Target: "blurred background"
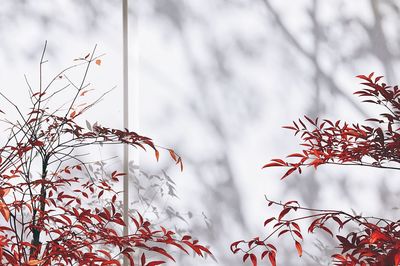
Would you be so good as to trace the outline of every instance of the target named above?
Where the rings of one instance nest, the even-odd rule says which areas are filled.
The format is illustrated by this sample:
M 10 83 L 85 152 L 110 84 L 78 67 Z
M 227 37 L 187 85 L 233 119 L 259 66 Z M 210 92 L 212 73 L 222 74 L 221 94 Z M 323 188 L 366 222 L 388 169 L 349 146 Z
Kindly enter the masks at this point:
M 175 265 L 241 265 L 241 257 L 230 253 L 229 246 L 233 241 L 267 235 L 263 221 L 277 212 L 266 206 L 264 195 L 278 201 L 298 200 L 303 206 L 319 208 L 337 208 L 373 216 L 399 217 L 398 205 L 400 186 L 395 172 L 347 167 L 321 167 L 316 173 L 312 168 L 302 174 L 280 182 L 284 169 L 260 170 L 268 161 L 300 150 L 296 137 L 281 127 L 304 115 L 359 122 L 380 112 L 359 101 L 352 93 L 360 87 L 354 76 L 373 72 L 384 75 L 389 84 L 397 83 L 400 51 L 400 4 L 394 0 L 325 1 L 309 0 L 288 1 L 270 0 L 131 0 L 129 4 L 129 76 L 131 95 L 130 116 L 134 131 L 153 138 L 156 143 L 174 149 L 184 159 L 184 171 L 180 172 L 164 152 L 160 162 L 156 163 L 153 154 L 141 152 L 132 154 L 133 162 L 145 174 L 167 174 L 173 180 L 176 197 L 160 200 L 159 207 L 180 219 L 165 219 L 162 223 L 185 229 L 211 247 L 216 260 L 181 256 Z M 99 68 L 95 66 L 89 77 L 97 93 L 101 94 L 116 85 L 115 89 L 87 115 L 87 120 L 122 128 L 122 1 L 66 0 L 2 0 L 0 10 L 0 90 L 22 105 L 30 102 L 23 74 L 34 84 L 38 84 L 38 65 L 44 42 L 48 40 L 46 72 L 49 78 L 62 68 L 71 64 L 73 59 L 88 54 L 97 43 L 98 53 L 106 53 Z M 283 238 L 279 242 L 278 265 L 330 265 L 330 255 L 336 244 L 324 235 L 307 236 L 303 257 L 299 259 L 291 240 Z M 97 155 L 102 159 L 122 154 L 122 147 L 114 147 Z M 131 198 L 137 197 L 133 188 Z

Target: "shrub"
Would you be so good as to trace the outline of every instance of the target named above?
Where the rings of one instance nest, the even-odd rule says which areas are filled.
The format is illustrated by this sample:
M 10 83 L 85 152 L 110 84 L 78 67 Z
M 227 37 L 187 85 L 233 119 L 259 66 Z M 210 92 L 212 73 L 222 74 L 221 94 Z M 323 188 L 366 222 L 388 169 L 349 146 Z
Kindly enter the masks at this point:
M 189 255 L 189 249 L 198 255 L 211 254 L 209 250 L 188 235 L 180 237 L 172 231 L 161 226 L 154 226 L 139 213 L 130 216 L 130 221 L 137 228 L 128 235 L 123 235 L 122 230 L 126 225 L 119 210 L 116 205 L 119 192 L 112 186 L 125 174 L 117 171 L 94 173 L 90 163 L 85 161 L 75 152 L 93 145 L 114 144 L 122 144 L 144 149 L 149 148 L 155 152 L 155 156 L 158 160 L 160 149 L 167 150 L 173 160 L 182 167 L 182 159 L 171 149 L 165 149 L 155 145 L 151 139 L 126 129 L 114 129 L 96 123 L 83 126 L 78 124 L 77 119 L 101 100 L 104 95 L 88 104 L 80 104 L 80 100 L 90 91 L 90 85 L 86 80 L 90 67 L 94 64 L 101 65 L 101 57 L 96 55 L 96 46 L 90 54 L 74 60 L 74 64 L 64 69 L 52 78 L 48 84 L 44 84 L 42 76 L 42 68 L 45 63 L 45 46 L 40 62 L 39 85 L 37 91 L 28 83 L 32 105 L 27 114 L 11 100 L 1 93 L 2 97 L 17 111 L 19 117 L 16 121 L 3 120 L 9 127 L 9 136 L 3 136 L 5 143 L 0 149 L 0 212 L 2 219 L 0 229 L 0 261 L 2 265 L 120 265 L 119 258 L 124 255 L 134 265 L 134 258 L 140 258 L 140 265 L 153 266 L 165 263 L 164 259 L 175 260 L 166 247 L 174 247 Z M 67 90 L 72 99 L 64 105 L 54 108 L 49 108 L 49 103 L 58 104 L 55 100 Z M 83 68 L 83 74 L 80 82 L 74 82 L 69 76 L 71 71 Z M 157 260 L 150 258 L 149 253 L 161 258 Z
M 287 155 L 288 160 L 274 159 L 263 167 L 284 167 L 288 169 L 282 177 L 282 179 L 296 172 L 302 174 L 302 168 L 311 166 L 317 169 L 319 165 L 333 164 L 399 170 L 400 156 L 400 91 L 398 86 L 390 86 L 381 82 L 382 76 L 374 77 L 374 72 L 367 76 L 363 75 L 357 76 L 365 87 L 353 93 L 363 98 L 363 102 L 381 106 L 385 111 L 376 118 L 367 119 L 371 124 L 350 124 L 345 122 L 325 120 L 321 121 L 311 119 L 306 116 L 286 128 L 294 131 L 295 135 L 301 135 L 303 151 Z M 272 236 L 290 235 L 299 256 L 303 253 L 302 249 L 303 233 L 298 221 L 309 221 L 308 232 L 312 233 L 320 229 L 337 240 L 339 244 L 337 253 L 332 255 L 334 265 L 350 266 L 355 265 L 400 265 L 400 221 L 393 221 L 389 219 L 376 217 L 367 217 L 338 210 L 313 209 L 300 206 L 296 200 L 282 203 L 267 199 L 268 205 L 274 205 L 281 208 L 279 215 L 266 219 L 264 226 L 273 225 L 271 233 L 264 238 L 257 237 L 248 241 L 243 240 L 232 243 L 231 247 L 232 253 L 243 253 L 243 261 L 249 260 L 256 266 L 258 260 L 267 257 L 272 265 L 276 265 L 276 247 L 269 242 Z M 339 230 L 345 227 L 349 229 L 350 233 L 343 235 L 334 235 L 331 229 L 334 225 Z M 291 218 L 287 218 L 289 213 L 303 213 Z M 255 251 L 258 247 L 262 250 L 260 258 Z M 357 228 L 351 230 L 350 223 Z

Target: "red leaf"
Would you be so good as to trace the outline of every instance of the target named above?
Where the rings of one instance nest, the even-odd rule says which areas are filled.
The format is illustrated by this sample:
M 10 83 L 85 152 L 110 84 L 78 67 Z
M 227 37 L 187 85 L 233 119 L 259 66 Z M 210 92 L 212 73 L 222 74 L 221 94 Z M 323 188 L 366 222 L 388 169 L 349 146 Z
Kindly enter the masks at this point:
M 394 257 L 394 266 L 399 266 L 400 262 L 400 253 L 397 253 Z
M 255 254 L 251 254 L 250 257 L 251 261 L 253 265 L 253 266 L 257 266 L 257 258 Z
M 297 153 L 293 153 L 295 154 L 291 154 L 287 156 L 288 158 L 293 157 L 302 157 L 302 158 L 306 156 L 303 154 Z
M 301 230 L 299 226 L 296 222 L 291 222 L 291 225 L 296 228 L 300 233 L 301 231 Z
M 184 249 L 182 245 L 175 242 L 170 242 L 167 244 L 172 245 L 173 245 L 177 247 L 187 254 L 189 255 L 189 253 L 185 248 Z M 233 250 L 231 251 L 234 253 L 235 253 Z
M 333 237 L 333 232 L 332 234 L 331 230 L 326 227 L 321 225 L 321 226 L 318 227 L 325 231 Z
M 287 229 L 284 230 L 280 231 L 279 235 L 278 233 L 278 237 L 279 237 L 284 234 L 290 231 Z
M 273 217 L 271 218 L 270 218 L 266 220 L 265 219 L 264 226 L 264 227 L 269 223 L 274 220 L 276 219 Z
M 155 266 L 160 265 L 165 263 L 165 261 L 151 261 L 153 262 L 149 262 L 146 266 Z
M 310 124 L 315 125 L 314 121 L 305 115 L 304 116 L 308 121 Z
M 169 258 L 170 259 L 175 262 L 175 259 L 168 253 L 167 252 L 167 251 L 162 248 L 158 247 L 153 247 L 149 250 L 154 251 L 163 255 Z
M 238 244 L 242 243 L 243 242 L 245 241 L 243 240 L 238 240 L 240 241 L 233 242 L 230 247 L 231 251 L 234 253 L 238 252 L 237 251 L 237 248 Z
M 283 126 L 282 128 L 293 130 L 297 131 L 298 129 L 296 127 L 290 126 Z
M 284 209 L 283 209 L 279 215 L 278 220 L 279 221 L 292 209 L 290 208 L 286 208 Z
M 370 81 L 370 79 L 363 75 L 357 75 L 356 77 L 360 79 L 363 79 L 367 81 Z
M 279 163 L 282 165 L 287 165 L 287 163 L 281 159 L 272 159 L 271 161 Z
M 296 230 L 291 231 L 297 235 L 297 237 L 299 237 L 302 241 L 303 239 L 302 234 L 298 231 Z
M 267 248 L 268 247 L 275 251 L 277 250 L 275 246 L 271 244 L 267 244 Z
M 341 262 L 345 262 L 346 260 L 347 259 L 343 257 L 343 256 L 339 254 L 335 254 L 331 256 L 333 258 Z
M 272 266 L 276 266 L 276 260 L 275 256 L 276 258 L 276 253 L 273 251 L 271 251 L 268 255 L 270 261 Z
M 32 142 L 32 145 L 35 146 L 44 146 L 44 143 L 42 141 L 36 140 Z
M 204 252 L 207 253 L 211 255 L 212 254 L 210 250 L 208 248 L 201 245 L 196 245 L 196 247 L 197 247 Z
M 267 254 L 271 251 L 267 250 L 263 252 L 261 256 L 261 260 L 263 260 L 266 255 L 269 255 Z
M 181 240 L 183 241 L 190 240 L 192 237 L 188 235 L 184 235 Z
M 368 77 L 370 80 L 374 74 L 374 72 L 371 72 Z
M 262 169 L 269 167 L 276 167 L 277 166 L 278 167 L 285 166 L 279 163 L 273 162 L 271 163 L 269 163 L 263 166 Z
M 114 219 L 113 222 L 123 226 L 126 226 L 125 222 L 120 218 L 116 218 L 118 219 Z
M 370 243 L 372 244 L 378 241 L 379 240 L 387 240 L 390 238 L 386 236 L 386 235 L 381 232 L 377 230 L 373 232 L 370 237 Z
M 295 167 L 291 168 L 281 177 L 281 180 L 285 178 L 294 172 L 297 168 Z
M 141 260 L 141 262 L 142 266 L 145 266 L 146 261 L 146 257 L 144 253 L 142 253 Z
M 105 265 L 112 265 L 116 266 L 115 265 L 119 266 L 121 265 L 119 261 L 114 259 L 112 260 L 106 261 L 101 264 L 102 266 Z

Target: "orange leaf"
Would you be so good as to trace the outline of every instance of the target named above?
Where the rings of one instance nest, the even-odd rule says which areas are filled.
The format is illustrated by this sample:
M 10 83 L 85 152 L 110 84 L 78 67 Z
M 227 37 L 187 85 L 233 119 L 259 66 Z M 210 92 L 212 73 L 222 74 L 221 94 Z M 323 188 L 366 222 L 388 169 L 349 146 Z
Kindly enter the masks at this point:
M 100 66 L 102 61 L 99 59 L 98 58 L 95 62 L 96 64 Z
M 10 191 L 10 189 L 8 188 L 3 188 L 5 189 L 0 189 L 0 197 L 3 197 L 7 195 Z
M 301 244 L 297 241 L 295 241 L 295 244 L 299 257 L 303 256 L 302 255 L 302 248 Z
M 174 161 L 177 161 L 177 157 L 175 153 L 172 149 L 168 149 L 168 150 L 170 154 L 170 155 Z
M 31 266 L 38 265 L 41 263 L 41 260 L 29 260 L 28 265 L 33 265 Z
M 0 202 L 0 212 L 6 221 L 8 222 L 10 217 L 10 213 L 8 208 L 4 202 Z

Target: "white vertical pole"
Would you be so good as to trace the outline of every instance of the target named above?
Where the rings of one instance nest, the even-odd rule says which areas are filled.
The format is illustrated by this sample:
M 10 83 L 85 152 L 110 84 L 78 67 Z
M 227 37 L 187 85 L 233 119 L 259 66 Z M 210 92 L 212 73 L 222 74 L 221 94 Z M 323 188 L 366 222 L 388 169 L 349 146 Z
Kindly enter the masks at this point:
M 139 18 L 138 20 L 139 12 L 139 1 L 129 0 L 122 0 L 123 6 L 123 57 L 123 123 L 125 128 L 137 130 L 139 126 L 139 40 Z M 134 169 L 133 172 L 129 173 L 129 161 L 132 157 L 134 164 L 139 165 L 139 155 L 137 150 L 128 149 L 128 145 L 124 145 L 123 163 L 124 171 L 127 175 L 124 176 L 123 187 L 123 209 L 124 221 L 127 226 L 124 229 L 124 235 L 128 235 L 130 233 L 129 228 L 129 213 L 131 201 L 130 198 L 130 175 L 138 175 L 138 169 Z M 124 266 L 129 266 L 129 261 L 124 258 Z M 128 1 L 130 5 L 132 13 L 130 15 L 129 13 Z M 133 62 L 128 63 L 130 58 L 133 58 Z M 132 39 L 128 39 L 130 34 L 132 35 Z M 134 73 L 130 76 L 129 75 L 130 71 Z M 132 28 L 131 33 L 127 30 Z M 130 77 L 134 79 L 130 81 Z
M 128 35 L 130 36 L 129 43 L 129 52 L 131 60 L 130 63 L 130 73 L 129 77 L 130 91 L 130 96 L 129 100 L 130 104 L 129 108 L 130 112 L 130 124 L 132 129 L 139 132 L 139 109 L 140 89 L 140 57 L 139 30 L 140 0 L 128 0 L 130 4 L 131 10 L 130 8 L 129 21 L 130 28 Z M 139 153 L 138 149 L 130 149 L 130 157 L 133 161 L 135 165 L 139 166 Z M 139 175 L 139 169 L 135 168 L 132 173 L 135 177 Z M 135 195 L 131 195 L 132 197 Z
M 123 24 L 122 22 L 123 30 L 123 93 L 123 124 L 124 128 L 129 128 L 129 109 L 128 76 L 128 0 L 122 0 L 122 14 Z M 124 228 L 123 232 L 124 236 L 129 234 L 129 214 L 128 216 L 129 208 L 129 154 L 128 145 L 124 145 L 123 156 L 123 166 L 125 175 L 123 181 L 123 218 L 126 225 Z M 129 262 L 124 256 L 124 263 L 123 265 L 127 266 Z

